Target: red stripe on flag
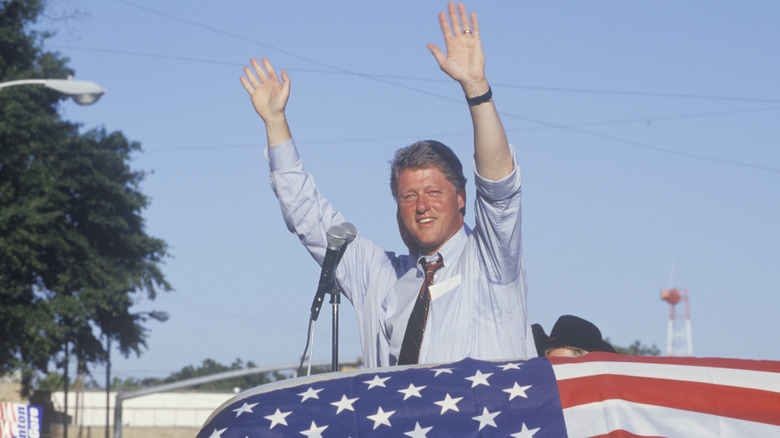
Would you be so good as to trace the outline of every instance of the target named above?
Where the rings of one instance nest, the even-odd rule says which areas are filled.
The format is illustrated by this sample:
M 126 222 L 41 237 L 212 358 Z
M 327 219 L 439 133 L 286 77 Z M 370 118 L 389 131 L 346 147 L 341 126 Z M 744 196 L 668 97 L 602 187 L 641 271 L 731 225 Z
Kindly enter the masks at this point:
M 775 425 L 780 425 L 780 394 L 774 392 L 751 389 L 706 383 L 605 374 L 558 381 L 561 402 L 564 409 L 585 404 L 599 402 L 612 399 L 622 399 L 630 402 L 653 405 Z
M 616 430 L 605 434 L 588 437 L 589 438 L 665 438 L 667 437 L 658 436 L 652 435 L 654 436 L 644 435 L 637 435 L 624 430 Z
M 723 368 L 780 373 L 780 361 L 755 360 L 720 358 L 665 357 L 653 356 L 632 356 L 601 352 L 594 352 L 578 357 L 552 357 L 548 358 L 553 365 L 572 363 L 599 362 L 605 361 L 611 362 L 661 364 Z

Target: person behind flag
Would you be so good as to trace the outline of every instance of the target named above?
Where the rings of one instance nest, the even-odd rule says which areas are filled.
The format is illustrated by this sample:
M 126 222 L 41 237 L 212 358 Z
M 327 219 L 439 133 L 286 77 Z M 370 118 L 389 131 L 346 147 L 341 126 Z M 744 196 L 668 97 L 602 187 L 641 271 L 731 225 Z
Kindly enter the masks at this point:
M 485 75 L 484 59 L 476 13 L 467 15 L 465 5 L 450 3 L 439 19 L 446 45 L 446 54 L 434 44 L 427 45 L 442 70 L 460 84 L 468 103 L 474 128 L 475 224 L 473 229 L 464 223 L 466 196 L 462 165 L 450 148 L 436 141 L 422 141 L 397 151 L 391 174 L 391 189 L 396 203 L 399 230 L 411 254 L 399 256 L 384 250 L 360 235 L 348 246 L 334 275 L 356 312 L 366 367 L 398 365 L 409 320 L 416 302 L 427 297 L 420 340 L 412 363 L 449 362 L 467 357 L 481 359 L 524 358 L 536 355 L 527 315 L 525 279 L 520 236 L 520 196 L 521 180 L 515 150 L 508 142 Z M 346 219 L 322 196 L 300 160 L 285 113 L 292 82 L 284 69 L 279 78 L 271 62 L 263 57 L 262 64 L 253 58 L 240 79 L 266 128 L 271 185 L 280 202 L 285 222 L 321 265 L 326 251 L 326 231 L 333 225 L 343 223 Z M 440 255 L 444 265 L 436 272 L 432 286 L 420 290 L 427 258 Z
M 562 315 L 556 322 L 548 337 L 540 324 L 532 324 L 532 330 L 538 355 L 549 357 L 563 357 L 582 356 L 588 353 L 597 351 L 615 353 L 617 352 L 611 345 L 602 339 L 602 334 L 596 325 L 582 318 L 571 315 Z

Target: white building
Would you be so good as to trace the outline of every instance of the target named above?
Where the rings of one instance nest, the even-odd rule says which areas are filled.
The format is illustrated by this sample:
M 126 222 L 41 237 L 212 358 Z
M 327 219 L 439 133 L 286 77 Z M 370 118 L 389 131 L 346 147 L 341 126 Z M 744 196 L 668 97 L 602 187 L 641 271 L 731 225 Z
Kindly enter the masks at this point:
M 211 413 L 236 393 L 232 392 L 211 392 L 180 391 L 156 393 L 123 401 L 122 423 L 124 427 L 185 427 L 200 428 Z M 72 417 L 71 426 L 104 427 L 107 419 L 106 400 L 106 392 L 99 390 L 87 390 L 79 392 L 68 391 L 68 414 Z M 52 392 L 52 401 L 57 411 L 64 412 L 64 391 Z M 114 418 L 114 405 L 116 398 L 116 392 L 111 392 L 109 396 L 108 417 L 109 426 L 113 428 Z

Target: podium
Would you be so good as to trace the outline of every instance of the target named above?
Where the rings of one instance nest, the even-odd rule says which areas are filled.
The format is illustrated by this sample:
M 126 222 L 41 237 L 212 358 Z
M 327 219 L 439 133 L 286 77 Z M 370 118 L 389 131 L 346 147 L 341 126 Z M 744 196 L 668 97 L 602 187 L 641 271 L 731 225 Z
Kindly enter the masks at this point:
M 198 438 L 230 438 L 299 436 L 314 437 L 556 437 L 636 436 L 669 437 L 760 437 L 780 436 L 780 362 L 736 359 L 626 356 L 608 353 L 592 353 L 576 358 L 542 358 L 488 361 L 466 359 L 452 363 L 390 367 L 323 374 L 274 382 L 238 394 L 215 411 L 199 432 Z

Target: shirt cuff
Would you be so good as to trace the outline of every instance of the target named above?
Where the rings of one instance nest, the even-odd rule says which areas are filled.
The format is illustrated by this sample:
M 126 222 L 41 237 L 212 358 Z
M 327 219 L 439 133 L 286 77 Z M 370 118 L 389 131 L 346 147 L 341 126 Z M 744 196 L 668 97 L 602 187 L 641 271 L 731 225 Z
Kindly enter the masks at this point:
M 513 171 L 508 175 L 500 180 L 496 181 L 486 179 L 480 175 L 477 170 L 476 162 L 473 158 L 472 162 L 475 178 L 475 185 L 478 192 L 487 199 L 498 200 L 505 199 L 513 195 L 520 189 L 521 183 L 521 175 L 516 155 L 516 149 L 510 144 L 509 146 L 513 162 Z
M 268 160 L 271 171 L 275 171 L 293 166 L 296 163 L 300 161 L 300 159 L 294 140 L 291 138 L 277 145 L 270 147 L 266 147 L 264 151 L 265 158 Z

